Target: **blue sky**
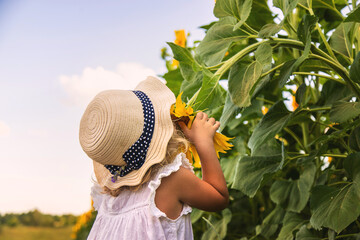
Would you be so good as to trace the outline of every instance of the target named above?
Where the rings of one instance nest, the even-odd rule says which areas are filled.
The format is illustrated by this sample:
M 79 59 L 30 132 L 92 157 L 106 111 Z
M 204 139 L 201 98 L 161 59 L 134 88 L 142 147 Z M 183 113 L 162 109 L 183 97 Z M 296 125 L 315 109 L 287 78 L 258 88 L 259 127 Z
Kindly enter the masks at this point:
M 92 163 L 82 151 L 78 141 L 78 125 L 86 104 L 96 92 L 106 88 L 132 88 L 148 74 L 161 74 L 165 72 L 164 64 L 160 57 L 160 49 L 175 38 L 173 30 L 182 29 L 191 33 L 190 41 L 202 39 L 204 32 L 197 27 L 215 20 L 212 13 L 214 0 L 153 1 L 137 0 L 132 1 L 58 0 L 47 1 L 43 0 L 16 0 L 0 1 L 0 163 L 0 188 L 2 192 L 0 200 L 0 213 L 28 211 L 37 208 L 44 212 L 57 214 L 68 213 L 78 214 L 88 210 L 90 206 L 90 188 L 92 184 Z

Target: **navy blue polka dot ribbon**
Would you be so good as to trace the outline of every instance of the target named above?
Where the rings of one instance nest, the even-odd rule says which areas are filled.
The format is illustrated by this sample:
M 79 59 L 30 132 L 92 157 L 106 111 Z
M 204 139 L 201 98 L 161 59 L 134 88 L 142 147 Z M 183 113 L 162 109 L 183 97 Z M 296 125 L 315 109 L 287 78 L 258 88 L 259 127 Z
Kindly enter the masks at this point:
M 147 152 L 152 138 L 155 124 L 155 114 L 153 106 L 149 98 L 144 92 L 140 91 L 132 91 L 140 100 L 142 104 L 144 120 L 144 123 L 142 135 L 140 137 L 122 156 L 126 164 L 125 166 L 105 165 L 112 175 L 112 182 L 116 181 L 118 176 L 123 177 L 129 173 L 133 170 L 137 170 L 144 164 L 146 157 Z

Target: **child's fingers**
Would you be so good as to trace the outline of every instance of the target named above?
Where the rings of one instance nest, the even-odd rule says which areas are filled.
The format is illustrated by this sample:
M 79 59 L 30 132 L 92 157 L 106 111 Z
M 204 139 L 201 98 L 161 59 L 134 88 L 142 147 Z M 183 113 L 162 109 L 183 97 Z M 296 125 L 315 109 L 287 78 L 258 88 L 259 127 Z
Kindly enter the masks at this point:
M 207 120 L 209 121 L 208 122 L 212 125 L 214 125 L 216 121 L 215 118 L 211 118 Z
M 218 121 L 216 121 L 214 125 L 214 126 L 217 130 L 220 126 L 220 122 Z
M 202 120 L 204 118 L 204 114 L 206 113 L 203 112 L 198 112 L 195 119 Z

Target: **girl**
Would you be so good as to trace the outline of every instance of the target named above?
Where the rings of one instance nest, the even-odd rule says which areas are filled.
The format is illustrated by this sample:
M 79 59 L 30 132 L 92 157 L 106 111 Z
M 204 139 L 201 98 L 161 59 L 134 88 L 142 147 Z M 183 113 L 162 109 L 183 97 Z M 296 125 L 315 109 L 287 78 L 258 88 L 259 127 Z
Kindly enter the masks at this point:
M 92 197 L 98 214 L 90 233 L 87 239 L 140 239 L 193 239 L 192 227 L 190 217 L 191 207 L 209 211 L 218 211 L 224 209 L 228 203 L 228 192 L 225 180 L 214 148 L 213 137 L 220 124 L 214 118 L 210 118 L 203 112 L 198 112 L 190 130 L 183 122 L 178 122 L 182 132 L 175 127 L 170 115 L 170 107 L 175 101 L 175 95 L 161 81 L 153 77 L 149 77 L 137 86 L 134 91 L 112 90 L 101 92 L 90 102 L 81 120 L 80 127 L 80 144 L 87 155 L 93 160 L 94 170 L 97 181 L 92 189 Z M 190 140 L 195 146 L 199 154 L 202 166 L 202 180 L 195 176 L 189 162 L 180 150 L 186 149 L 188 144 Z

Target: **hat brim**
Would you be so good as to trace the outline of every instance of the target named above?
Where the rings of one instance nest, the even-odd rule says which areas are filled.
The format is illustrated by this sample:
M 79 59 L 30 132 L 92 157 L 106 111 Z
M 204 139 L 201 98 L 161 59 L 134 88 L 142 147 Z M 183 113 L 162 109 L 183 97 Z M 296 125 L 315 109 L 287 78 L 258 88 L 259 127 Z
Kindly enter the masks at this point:
M 153 105 L 155 114 L 155 125 L 153 135 L 144 164 L 138 170 L 134 170 L 122 177 L 118 177 L 116 181 L 112 183 L 111 179 L 112 175 L 107 168 L 105 168 L 103 164 L 93 161 L 95 175 L 100 186 L 105 186 L 112 190 L 118 189 L 119 187 L 126 186 L 134 186 L 139 185 L 148 169 L 155 164 L 162 162 L 166 155 L 167 146 L 170 139 L 173 134 L 174 129 L 170 114 L 170 108 L 173 103 L 175 103 L 175 96 L 170 89 L 157 78 L 149 76 L 147 79 L 138 84 L 135 90 L 143 91 L 150 99 Z

